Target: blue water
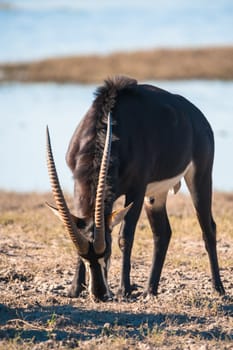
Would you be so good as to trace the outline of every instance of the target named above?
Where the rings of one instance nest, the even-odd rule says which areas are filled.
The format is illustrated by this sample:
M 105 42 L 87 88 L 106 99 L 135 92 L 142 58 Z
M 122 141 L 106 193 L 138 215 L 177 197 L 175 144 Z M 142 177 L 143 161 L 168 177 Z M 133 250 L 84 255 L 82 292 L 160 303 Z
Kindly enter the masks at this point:
M 96 86 L 41 84 L 30 84 L 22 86 L 18 84 L 6 84 L 0 86 L 1 125 L 0 132 L 1 147 L 0 152 L 1 171 L 0 176 L 0 188 L 24 191 L 42 191 L 50 189 L 46 166 L 45 155 L 45 126 L 49 125 L 56 162 L 62 185 L 67 191 L 72 192 L 73 182 L 71 174 L 65 163 L 65 153 L 72 133 L 93 99 L 93 92 Z M 210 122 L 214 130 L 216 143 L 216 152 L 214 168 L 214 188 L 220 190 L 233 190 L 233 162 L 231 161 L 233 148 L 233 133 L 232 110 L 233 82 L 228 83 L 199 81 L 181 82 L 176 81 L 172 82 L 152 82 L 170 91 L 182 94 L 196 104 L 204 113 Z
M 114 1 L 100 0 L 96 1 L 86 0 L 42 0 L 38 1 L 28 0 L 0 0 L 0 62 L 25 61 L 53 56 L 95 53 L 105 54 L 113 51 L 163 47 L 183 47 L 225 45 L 233 45 L 233 0 L 210 1 L 206 0 L 189 1 L 185 0 L 146 0 L 122 0 Z M 21 191 L 39 191 L 50 190 L 45 161 L 45 126 L 49 124 L 58 169 L 64 188 L 72 192 L 73 181 L 64 159 L 69 140 L 76 126 L 92 101 L 95 86 L 43 84 L 1 84 L 0 89 L 0 118 L 1 122 L 0 135 L 1 144 L 0 151 L 0 188 Z M 152 82 L 157 85 L 187 97 L 203 110 L 213 127 L 216 139 L 216 156 L 214 168 L 214 188 L 222 190 L 233 190 L 233 163 L 230 159 L 233 148 L 233 122 L 232 118 L 233 102 L 233 82 L 211 82 L 201 81 L 175 82 Z
M 161 47 L 174 47 L 228 45 L 233 43 L 233 0 L 212 1 L 208 0 L 197 0 L 193 1 L 183 0 L 144 0 L 122 0 L 114 1 L 100 0 L 96 1 L 86 0 L 81 1 L 75 0 L 42 0 L 38 1 L 28 0 L 0 0 L 0 61 L 14 61 L 35 59 L 58 55 L 96 53 L 106 53 L 118 50 L 126 50 Z

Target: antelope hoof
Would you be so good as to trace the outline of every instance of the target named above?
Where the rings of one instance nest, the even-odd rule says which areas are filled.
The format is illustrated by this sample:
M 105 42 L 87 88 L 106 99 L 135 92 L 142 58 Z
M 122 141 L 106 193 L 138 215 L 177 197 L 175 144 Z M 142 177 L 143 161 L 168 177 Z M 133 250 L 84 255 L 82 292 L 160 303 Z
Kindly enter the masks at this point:
M 158 295 L 157 291 L 158 290 L 154 291 L 150 289 L 146 289 L 143 293 L 143 298 L 147 300 L 152 299 L 154 299 Z
M 222 296 L 225 295 L 225 290 L 222 283 L 218 283 L 220 284 L 216 284 L 214 287 L 214 288 L 218 294 Z
M 75 285 L 75 286 L 72 285 L 68 293 L 68 297 L 72 298 L 76 298 L 80 296 L 80 295 L 84 290 L 85 288 L 83 286 L 79 286 Z
M 138 289 L 138 286 L 135 284 L 130 285 L 132 286 L 126 287 L 120 287 L 117 292 L 117 296 L 125 297 L 127 298 L 131 296 L 132 292 Z
M 130 297 L 132 291 L 130 286 L 130 288 L 120 287 L 118 290 L 116 295 L 119 297 Z

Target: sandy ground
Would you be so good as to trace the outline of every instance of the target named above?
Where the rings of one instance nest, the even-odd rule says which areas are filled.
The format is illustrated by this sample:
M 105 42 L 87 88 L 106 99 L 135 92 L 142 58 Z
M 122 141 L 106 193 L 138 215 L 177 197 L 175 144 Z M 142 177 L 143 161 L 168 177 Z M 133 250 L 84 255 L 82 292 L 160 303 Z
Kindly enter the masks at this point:
M 67 295 L 74 273 L 76 253 L 74 248 L 59 222 L 44 205 L 45 200 L 51 201 L 50 194 L 23 194 L 0 192 L 0 349 L 69 349 L 73 348 L 92 349 L 233 349 L 233 194 L 215 193 L 214 198 L 214 212 L 218 227 L 218 248 L 222 278 L 227 294 L 221 298 L 212 291 L 208 261 L 198 224 L 189 198 L 181 194 L 170 197 L 168 205 L 173 234 L 161 280 L 158 298 L 144 299 L 142 295 L 148 276 L 152 251 L 152 237 L 143 211 L 137 229 L 132 260 L 132 282 L 137 286 L 130 299 L 116 299 L 103 303 L 94 303 L 85 291 L 79 299 L 69 299 Z M 113 253 L 109 279 L 110 289 L 115 294 L 119 284 L 120 262 L 121 255 L 117 245 L 117 228 L 113 233 Z M 71 207 L 72 202 L 68 196 Z
M 103 81 L 106 77 L 121 74 L 127 75 L 135 78 L 139 80 L 200 79 L 212 79 L 233 80 L 233 47 L 212 47 L 214 48 L 176 49 L 159 49 L 147 51 L 127 52 L 114 53 L 106 56 L 95 55 L 57 58 L 52 58 L 34 62 L 7 64 L 0 64 L 0 82 L 10 81 L 31 82 L 47 82 L 52 81 L 60 83 L 98 83 Z

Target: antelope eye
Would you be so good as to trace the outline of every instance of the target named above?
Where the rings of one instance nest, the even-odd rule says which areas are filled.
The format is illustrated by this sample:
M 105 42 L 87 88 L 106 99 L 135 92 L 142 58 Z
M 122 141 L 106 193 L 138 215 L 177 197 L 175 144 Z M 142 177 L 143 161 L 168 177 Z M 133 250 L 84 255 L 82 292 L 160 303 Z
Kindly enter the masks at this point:
M 85 220 L 81 219 L 78 219 L 76 223 L 77 228 L 80 229 L 84 229 L 86 227 L 86 223 Z

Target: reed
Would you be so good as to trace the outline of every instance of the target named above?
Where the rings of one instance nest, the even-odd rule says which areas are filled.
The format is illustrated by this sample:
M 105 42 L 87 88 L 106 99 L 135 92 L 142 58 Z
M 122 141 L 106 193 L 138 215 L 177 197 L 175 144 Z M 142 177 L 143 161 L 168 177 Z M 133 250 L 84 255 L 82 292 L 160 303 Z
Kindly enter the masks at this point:
M 171 49 L 158 49 L 145 51 L 127 52 L 120 52 L 107 55 L 96 55 L 69 57 L 50 58 L 39 61 L 22 63 L 0 64 L 0 82 L 10 81 L 31 82 L 49 82 L 51 81 L 59 83 L 81 83 L 86 84 L 102 82 L 106 77 L 121 74 L 130 76 L 140 80 L 156 80 L 197 79 L 210 79 L 233 80 L 233 47 L 211 47 L 209 48 Z

